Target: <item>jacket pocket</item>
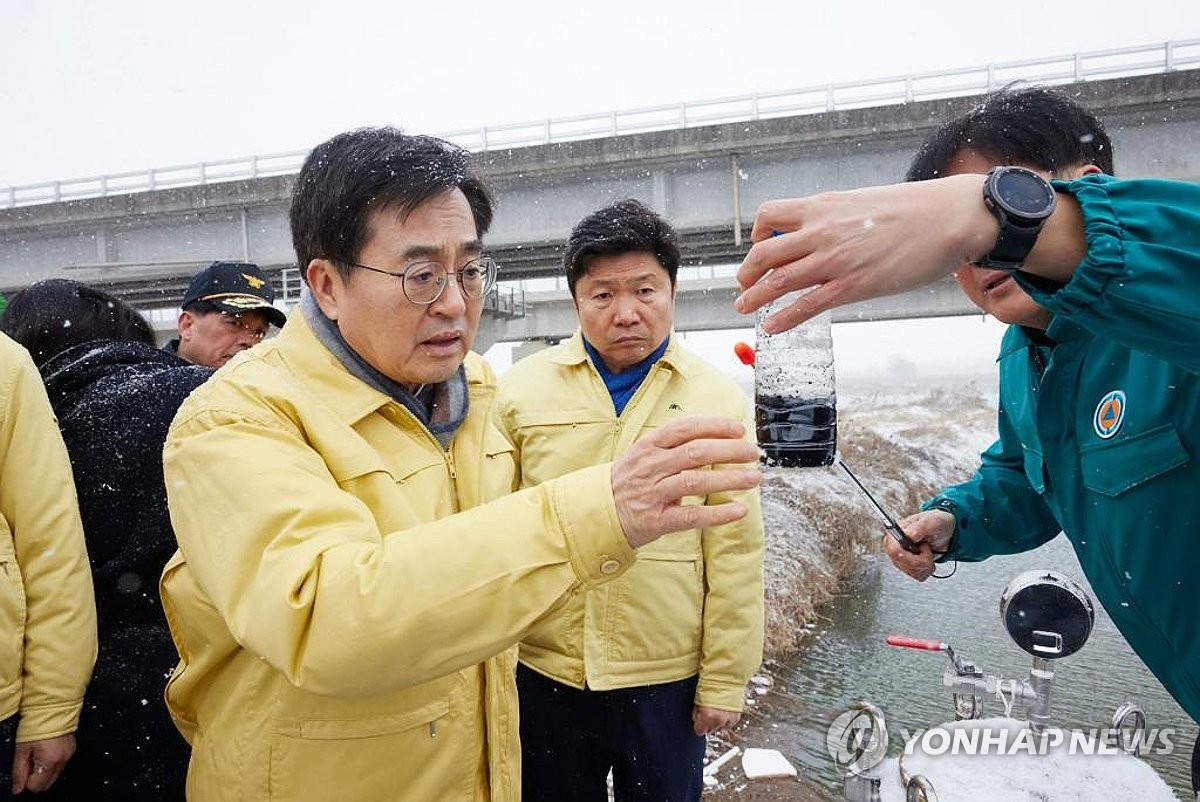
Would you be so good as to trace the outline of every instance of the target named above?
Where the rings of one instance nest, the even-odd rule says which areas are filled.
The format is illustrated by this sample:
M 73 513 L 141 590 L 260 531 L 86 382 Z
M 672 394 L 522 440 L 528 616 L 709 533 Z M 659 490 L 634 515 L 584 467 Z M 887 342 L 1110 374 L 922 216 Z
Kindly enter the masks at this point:
M 1189 462 L 1190 457 L 1173 426 L 1169 424 L 1128 438 L 1084 447 L 1080 454 L 1083 485 L 1092 491 L 1106 496 L 1115 497 Z
M 521 640 L 521 656 L 538 665 L 547 665 L 545 655 L 564 655 L 569 658 L 582 660 L 587 594 L 580 586 L 565 593 L 540 617 L 533 623 Z
M 616 418 L 599 416 L 594 411 L 578 410 L 538 410 L 533 412 L 515 415 L 512 423 L 514 436 L 521 452 L 521 487 L 530 487 L 612 458 L 613 436 L 617 426 Z
M 417 708 L 374 718 L 336 719 L 284 719 L 276 722 L 275 729 L 278 734 L 297 738 L 316 740 L 336 740 L 366 738 L 403 732 L 422 725 L 429 725 L 432 737 L 436 737 L 436 720 L 449 715 L 450 705 L 448 699 L 437 699 Z
M 0 515 L 0 689 L 7 689 L 21 678 L 23 661 L 26 617 L 26 598 L 21 570 L 15 558 L 11 533 L 5 519 Z
M 488 426 L 483 439 L 483 450 L 486 457 L 490 458 L 494 458 L 506 455 L 511 456 L 515 450 L 513 446 L 499 429 L 494 426 Z
M 438 498 L 445 495 L 446 463 L 440 452 L 432 448 L 415 448 L 410 438 L 404 437 L 379 445 L 380 452 L 365 447 L 337 450 L 323 455 L 327 467 L 339 488 L 354 497 L 372 511 L 380 531 L 384 533 L 410 526 L 419 514 L 412 499 Z
M 481 495 L 478 503 L 484 503 L 508 494 L 517 489 L 515 485 L 516 477 L 515 448 L 495 426 L 489 426 L 484 437 L 483 448 L 484 456 Z
M 378 454 L 367 449 L 341 451 L 331 451 L 323 454 L 323 458 L 334 480 L 341 485 L 372 473 L 380 472 L 390 474 Z
M 615 419 L 598 415 L 592 409 L 558 409 L 541 409 L 530 411 L 516 411 L 513 416 L 513 424 L 518 431 L 529 428 L 548 427 L 572 427 L 599 423 L 612 425 Z
M 610 656 L 616 662 L 652 663 L 662 660 L 671 660 L 696 654 L 700 648 L 704 599 L 704 572 L 702 558 L 682 552 L 661 553 L 640 553 L 637 561 L 617 582 L 618 590 L 614 615 L 615 624 L 609 631 L 611 641 Z
M 326 802 L 330 799 L 440 799 L 471 773 L 465 723 L 451 720 L 449 699 L 441 698 L 412 709 L 372 717 L 354 718 L 297 718 L 276 720 L 271 738 L 270 755 L 270 799 L 292 802 Z

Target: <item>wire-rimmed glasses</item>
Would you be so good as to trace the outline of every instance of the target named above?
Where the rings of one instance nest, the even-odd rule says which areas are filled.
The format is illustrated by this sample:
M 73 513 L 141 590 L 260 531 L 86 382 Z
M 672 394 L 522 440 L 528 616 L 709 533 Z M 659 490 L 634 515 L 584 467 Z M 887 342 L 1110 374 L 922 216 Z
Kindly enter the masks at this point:
M 433 261 L 421 261 L 412 263 L 401 272 L 388 271 L 358 263 L 350 263 L 351 266 L 399 278 L 405 297 L 414 304 L 431 305 L 443 294 L 450 275 L 455 277 L 464 296 L 469 299 L 483 299 L 496 283 L 498 264 L 489 257 L 480 257 L 469 261 L 456 271 L 450 271 L 441 263 Z

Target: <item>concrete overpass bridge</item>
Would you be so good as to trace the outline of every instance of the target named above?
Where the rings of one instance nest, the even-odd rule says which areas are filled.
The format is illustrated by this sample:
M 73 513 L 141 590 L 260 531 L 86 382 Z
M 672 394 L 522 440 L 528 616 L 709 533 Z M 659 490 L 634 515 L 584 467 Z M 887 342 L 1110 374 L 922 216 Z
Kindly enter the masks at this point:
M 472 147 L 497 196 L 497 214 L 487 245 L 502 266 L 502 291 L 490 301 L 481 350 L 492 342 L 559 338 L 575 328 L 564 282 L 557 280 L 564 237 L 576 220 L 598 207 L 622 197 L 639 197 L 670 218 L 680 232 L 685 267 L 680 272 L 679 330 L 739 328 L 749 320 L 732 312 L 733 267 L 745 253 L 754 211 L 763 200 L 897 181 L 922 138 L 942 119 L 970 108 L 986 88 L 1009 82 L 1003 65 L 989 66 L 972 94 L 968 83 L 946 88 L 946 75 L 961 81 L 972 71 L 947 71 L 926 100 L 914 88 L 923 76 L 905 77 L 891 94 L 859 94 L 842 104 L 832 87 L 825 87 L 825 111 L 807 107 L 786 114 L 767 96 L 753 96 L 754 112 L 745 120 L 708 123 L 681 105 L 675 127 L 628 133 L 614 119 L 606 137 L 563 135 L 564 140 L 522 145 L 510 129 L 484 129 Z M 271 274 L 285 305 L 295 302 L 300 284 L 285 217 L 295 170 L 304 154 L 290 154 L 296 163 L 283 171 L 255 158 L 248 178 L 202 165 L 192 185 L 170 186 L 169 171 L 113 177 L 0 190 L 0 242 L 0 290 L 11 291 L 47 277 L 60 276 L 105 286 L 143 309 L 164 329 L 173 327 L 174 309 L 191 274 L 213 258 L 254 260 Z M 1080 67 L 1112 53 L 1070 56 L 1068 69 L 1031 79 L 1060 85 L 1099 115 L 1115 143 L 1118 173 L 1200 180 L 1200 68 L 1200 50 L 1200 39 L 1168 46 L 1163 62 L 1138 61 L 1131 75 L 1096 79 Z M 839 310 L 837 320 L 866 320 L 978 313 L 949 284 Z M 552 121 L 545 121 L 545 139 L 553 140 Z M 743 98 L 694 105 L 733 104 Z

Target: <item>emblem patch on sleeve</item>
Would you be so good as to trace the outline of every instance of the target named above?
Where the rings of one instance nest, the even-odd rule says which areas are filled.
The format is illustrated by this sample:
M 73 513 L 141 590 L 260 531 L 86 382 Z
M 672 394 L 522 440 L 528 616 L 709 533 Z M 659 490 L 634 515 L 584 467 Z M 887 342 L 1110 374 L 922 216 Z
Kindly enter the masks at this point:
M 1126 394 L 1120 390 L 1113 390 L 1104 395 L 1097 406 L 1094 415 L 1093 424 L 1096 434 L 1103 439 L 1108 439 L 1112 437 L 1119 431 L 1124 418 L 1126 406 Z

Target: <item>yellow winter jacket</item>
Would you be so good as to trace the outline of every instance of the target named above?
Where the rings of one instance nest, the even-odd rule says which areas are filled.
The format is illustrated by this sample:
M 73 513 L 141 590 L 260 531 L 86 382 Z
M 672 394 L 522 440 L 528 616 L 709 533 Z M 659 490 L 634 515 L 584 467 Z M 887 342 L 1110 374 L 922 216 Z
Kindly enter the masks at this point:
M 538 622 L 520 643 L 521 662 L 566 685 L 603 690 L 669 682 L 700 674 L 695 704 L 733 711 L 742 710 L 745 684 L 761 663 L 763 632 L 763 532 L 758 489 L 710 496 L 706 501 L 717 504 L 734 497 L 746 504 L 750 514 L 734 524 L 671 534 L 639 550 L 639 562 L 613 584 L 592 588 L 578 587 L 561 606 Z M 578 331 L 570 340 L 515 363 L 502 377 L 498 408 L 500 424 L 515 446 L 521 487 L 534 487 L 581 468 L 617 458 L 645 433 L 676 418 L 693 414 L 721 415 L 743 420 L 750 440 L 755 436 L 749 398 L 733 381 L 679 345 L 674 336 L 619 418 L 608 391 L 587 355 Z
M 26 349 L 0 333 L 0 639 L 0 721 L 20 712 L 17 741 L 24 742 L 58 737 L 77 730 L 83 697 L 97 654 L 96 614 L 91 576 L 69 459 L 39 374 Z
M 187 780 L 190 801 L 517 800 L 520 786 L 513 647 L 534 620 L 571 589 L 617 577 L 635 559 L 615 516 L 608 465 L 515 495 L 511 447 L 493 424 L 494 377 L 479 356 L 468 356 L 469 413 L 447 452 L 405 407 L 351 375 L 319 341 L 297 309 L 279 336 L 237 356 L 184 403 L 165 442 L 164 461 L 171 515 L 180 546 L 160 582 L 164 605 L 181 660 L 166 689 L 169 708 L 194 750 Z

